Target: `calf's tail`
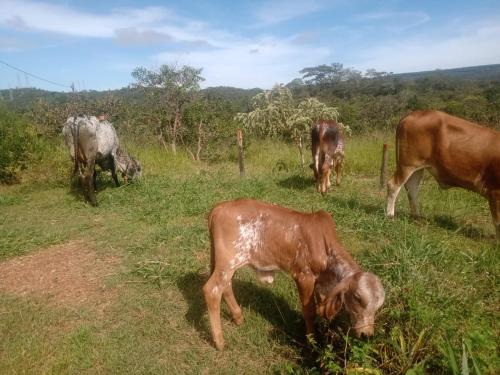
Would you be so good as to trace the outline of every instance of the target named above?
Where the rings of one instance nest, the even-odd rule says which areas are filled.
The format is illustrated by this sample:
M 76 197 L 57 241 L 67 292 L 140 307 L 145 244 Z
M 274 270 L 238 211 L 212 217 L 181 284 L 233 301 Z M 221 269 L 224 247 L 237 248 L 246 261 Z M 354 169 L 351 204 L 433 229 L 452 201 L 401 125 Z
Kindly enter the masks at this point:
M 210 239 L 211 248 L 210 253 L 210 275 L 212 275 L 214 271 L 215 267 L 215 247 L 213 235 L 213 221 L 214 211 L 212 210 L 209 215 L 208 218 L 208 224 Z

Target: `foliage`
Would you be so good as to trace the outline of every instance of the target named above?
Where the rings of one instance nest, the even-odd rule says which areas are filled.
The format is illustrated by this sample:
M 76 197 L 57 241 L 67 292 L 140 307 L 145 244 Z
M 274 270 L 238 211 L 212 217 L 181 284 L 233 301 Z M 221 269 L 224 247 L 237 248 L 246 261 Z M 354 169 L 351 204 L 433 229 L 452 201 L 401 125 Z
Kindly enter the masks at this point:
M 262 135 L 274 137 L 279 137 L 293 141 L 299 149 L 301 157 L 301 164 L 304 165 L 304 159 L 303 155 L 304 141 L 308 136 L 312 124 L 320 119 L 337 119 L 338 115 L 337 109 L 333 107 L 329 107 L 314 98 L 309 98 L 296 105 L 292 94 L 289 88 L 283 85 L 275 85 L 273 89 L 258 94 L 252 98 L 252 111 L 245 113 L 238 113 L 235 118 L 245 126 L 248 130 Z
M 475 336 L 471 336 L 467 338 L 462 338 L 461 343 L 461 356 L 459 353 L 460 361 L 458 359 L 455 351 L 449 337 L 446 335 L 440 348 L 443 355 L 447 361 L 452 374 L 455 375 L 468 375 L 471 373 L 478 375 L 482 374 L 481 368 L 486 368 L 486 364 L 479 359 L 473 352 L 473 342 L 481 341 L 485 340 L 481 336 L 477 335 Z M 469 368 L 469 362 L 471 362 L 473 371 L 471 372 Z
M 223 105 L 220 101 L 210 102 L 205 98 L 200 98 L 192 103 L 185 109 L 183 117 L 185 122 L 186 128 L 182 138 L 183 142 L 186 141 L 186 147 L 193 160 L 200 161 L 202 149 L 204 149 L 208 142 L 219 135 L 223 136 L 223 129 L 219 129 L 219 116 L 224 113 L 225 109 Z M 196 148 L 193 152 L 190 145 L 196 145 Z
M 34 127 L 13 112 L 8 110 L 2 105 L 0 105 L 0 183 L 12 183 L 17 181 L 19 176 L 19 172 L 27 167 L 27 164 L 30 160 L 33 152 L 36 146 L 36 133 Z
M 158 134 L 160 141 L 164 141 L 164 132 L 166 123 L 169 123 L 169 129 L 172 151 L 176 153 L 176 146 L 179 140 L 182 129 L 182 114 L 186 105 L 193 101 L 200 88 L 200 84 L 204 79 L 201 75 L 202 69 L 198 69 L 190 66 L 183 66 L 179 68 L 175 65 L 161 65 L 157 71 L 147 69 L 143 67 L 136 68 L 131 74 L 136 81 L 135 86 L 143 88 L 154 115 L 154 119 L 157 123 Z
M 329 65 L 320 65 L 313 67 L 309 67 L 303 68 L 300 72 L 303 76 L 302 78 L 305 83 L 312 85 L 317 85 L 334 84 L 340 82 L 351 80 L 359 80 L 362 76 L 361 72 L 350 68 L 344 68 L 342 63 L 333 63 Z
M 61 133 L 62 127 L 68 117 L 83 114 L 95 115 L 106 114 L 111 121 L 119 120 L 119 114 L 123 113 L 124 107 L 122 100 L 118 97 L 113 95 L 106 95 L 98 97 L 91 97 L 84 94 L 76 93 L 78 94 L 71 94 L 64 103 L 57 103 L 51 102 L 42 97 L 36 100 L 35 104 L 27 114 L 28 119 L 37 127 L 38 134 L 51 137 L 57 136 Z

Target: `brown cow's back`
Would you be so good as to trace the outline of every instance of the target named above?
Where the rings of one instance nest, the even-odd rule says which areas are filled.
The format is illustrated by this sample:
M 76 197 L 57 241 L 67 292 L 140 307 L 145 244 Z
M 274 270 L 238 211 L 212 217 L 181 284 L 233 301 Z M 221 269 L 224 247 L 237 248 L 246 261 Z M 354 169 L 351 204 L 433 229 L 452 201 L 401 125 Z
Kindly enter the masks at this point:
M 418 198 L 419 188 L 425 168 L 435 177 L 441 188 L 459 187 L 478 193 L 488 199 L 493 221 L 496 228 L 497 237 L 500 241 L 500 132 L 473 123 L 466 120 L 437 111 L 416 111 L 402 119 L 398 126 L 396 134 L 396 148 L 397 166 L 396 171 L 387 184 L 388 189 L 387 202 L 387 215 L 393 218 L 395 209 L 395 202 L 403 184 L 407 190 L 412 216 L 419 216 Z
M 465 120 L 439 111 L 416 111 L 405 117 L 398 126 L 396 139 L 397 143 L 397 156 L 398 164 L 428 167 L 442 187 L 460 187 L 483 194 L 485 185 L 490 185 L 500 189 L 500 132 L 486 128 Z
M 312 272 L 321 272 L 327 265 L 327 253 L 331 247 L 344 252 L 335 235 L 335 224 L 330 215 L 324 211 L 320 211 L 313 213 L 303 213 L 269 203 L 248 199 L 241 199 L 232 201 L 223 202 L 214 207 L 209 215 L 209 229 L 214 242 L 217 242 L 217 246 L 225 248 L 224 256 L 233 256 L 237 248 L 242 248 L 247 251 L 259 251 L 259 262 L 255 264 L 248 263 L 255 268 L 264 270 L 278 266 L 283 270 L 290 272 L 295 268 L 310 267 Z M 225 262 L 221 259 L 214 259 L 215 263 Z M 346 253 L 345 257 L 352 261 L 350 255 Z M 252 236 L 258 235 L 257 240 Z

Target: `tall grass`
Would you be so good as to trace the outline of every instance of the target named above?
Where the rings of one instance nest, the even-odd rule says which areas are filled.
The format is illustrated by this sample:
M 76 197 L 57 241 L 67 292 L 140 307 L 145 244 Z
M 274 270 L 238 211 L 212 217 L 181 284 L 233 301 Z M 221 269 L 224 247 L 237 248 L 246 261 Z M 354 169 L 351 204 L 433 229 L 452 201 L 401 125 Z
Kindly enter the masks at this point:
M 345 175 L 342 184 L 323 197 L 316 193 L 310 169 L 300 170 L 298 152 L 292 145 L 276 142 L 252 141 L 246 151 L 246 176 L 240 179 L 234 150 L 227 150 L 228 158 L 216 163 L 194 163 L 183 151 L 175 155 L 158 147 L 127 144 L 128 150 L 139 158 L 144 168 L 144 179 L 115 189 L 109 176 L 103 173 L 99 176 L 98 208 L 85 205 L 79 191 L 69 183 L 71 166 L 62 145 L 48 147 L 46 156 L 25 172 L 21 185 L 0 188 L 0 259 L 11 258 L 49 245 L 77 239 L 92 243 L 100 252 L 120 254 L 123 267 L 107 281 L 118 286 L 118 296 L 105 314 L 96 317 L 91 308 L 47 307 L 41 300 L 0 295 L 0 373 L 222 373 L 304 373 L 333 372 L 385 374 L 444 374 L 462 371 L 465 362 L 471 372 L 498 374 L 499 270 L 497 252 L 486 201 L 463 190 L 439 191 L 435 182 L 427 177 L 421 191 L 422 219 L 415 221 L 410 218 L 407 200 L 403 191 L 396 207 L 396 220 L 384 218 L 385 192 L 378 189 L 378 172 L 383 142 L 389 139 L 384 133 L 373 136 L 347 139 Z M 223 308 L 223 323 L 228 349 L 220 354 L 211 347 L 207 316 L 201 290 L 208 273 L 209 247 L 205 216 L 216 202 L 239 197 L 253 197 L 308 212 L 324 208 L 333 214 L 341 240 L 363 267 L 379 275 L 387 291 L 386 301 L 378 317 L 375 336 L 366 342 L 353 338 L 346 317 L 341 316 L 333 322 L 318 321 L 318 334 L 312 346 L 307 344 L 295 285 L 287 275 L 279 275 L 272 288 L 260 286 L 250 270 L 239 271 L 233 283 L 236 297 L 243 307 L 246 322 L 239 328 L 231 324 L 227 309 Z

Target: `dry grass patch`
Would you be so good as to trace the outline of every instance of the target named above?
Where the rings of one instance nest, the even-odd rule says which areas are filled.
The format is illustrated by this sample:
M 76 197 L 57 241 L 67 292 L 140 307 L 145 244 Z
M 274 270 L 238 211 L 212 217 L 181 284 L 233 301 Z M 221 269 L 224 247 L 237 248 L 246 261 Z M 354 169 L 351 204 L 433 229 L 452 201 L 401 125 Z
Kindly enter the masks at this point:
M 116 256 L 103 256 L 99 254 L 89 245 L 81 241 L 71 241 L 64 244 L 42 249 L 25 256 L 18 257 L 0 263 L 0 290 L 4 292 L 18 296 L 39 298 L 53 305 L 64 307 L 90 306 L 102 310 L 109 305 L 116 293 L 116 288 L 105 286 L 105 279 L 115 273 L 120 261 Z

